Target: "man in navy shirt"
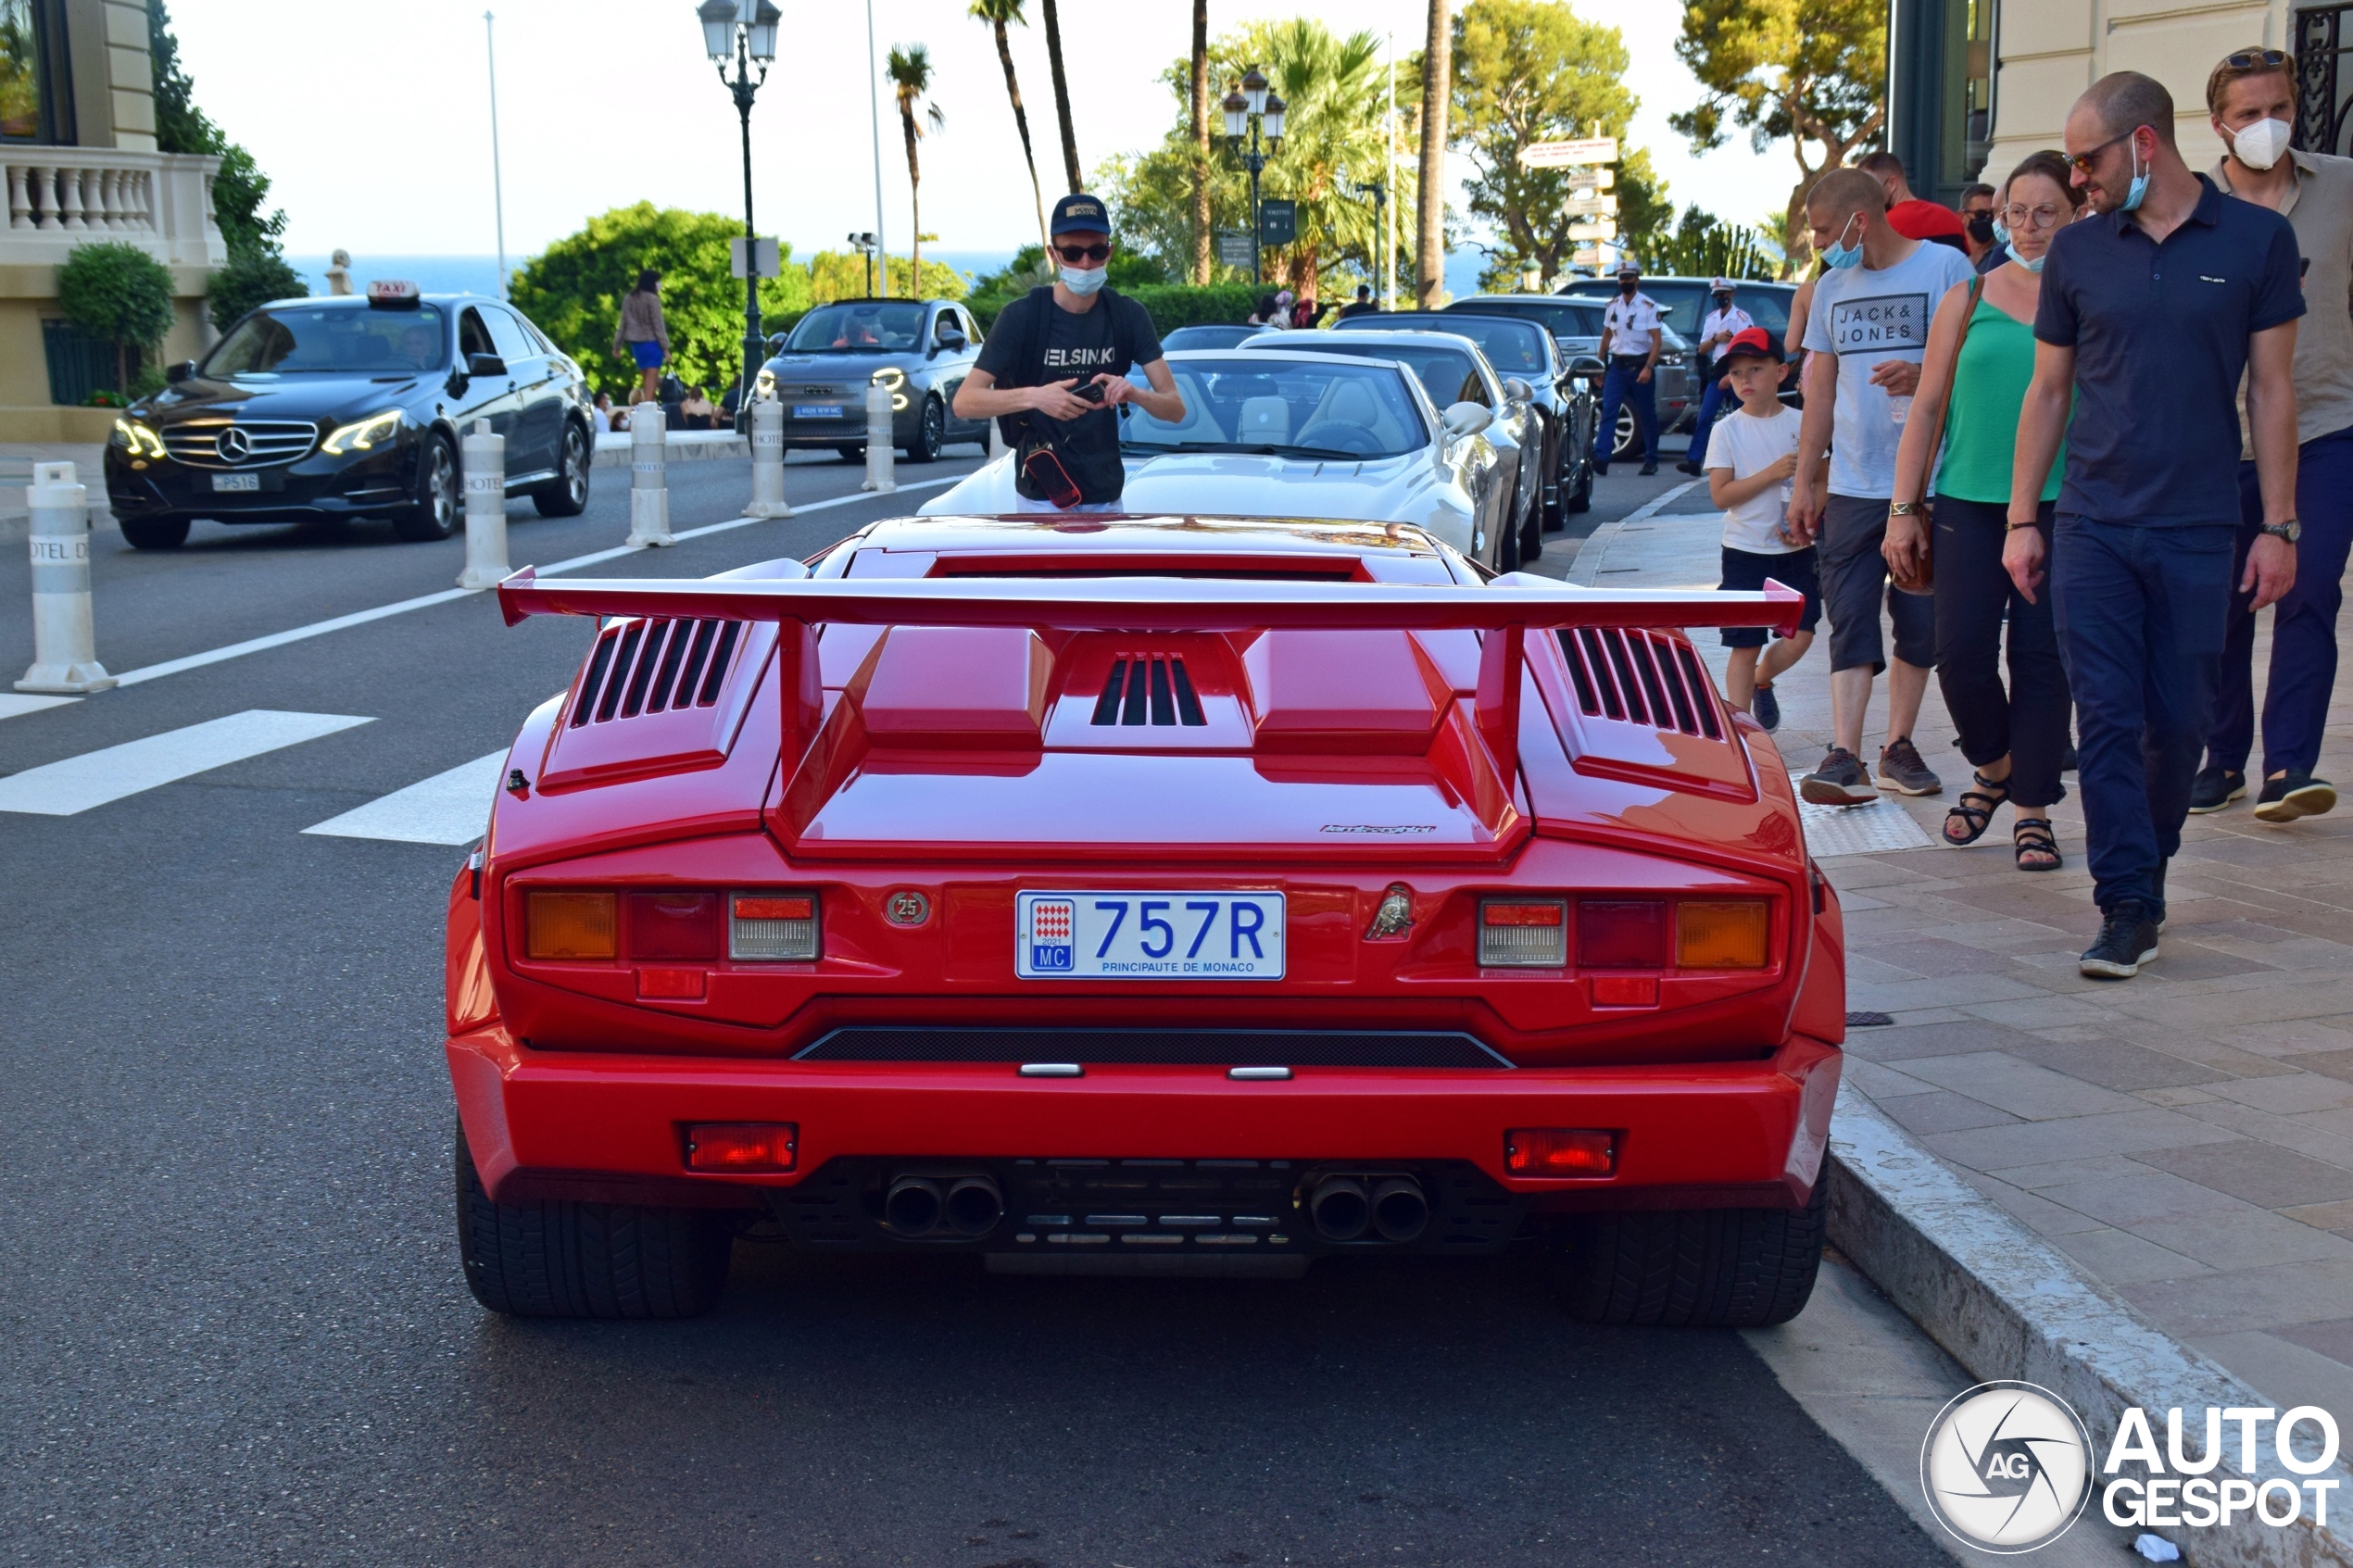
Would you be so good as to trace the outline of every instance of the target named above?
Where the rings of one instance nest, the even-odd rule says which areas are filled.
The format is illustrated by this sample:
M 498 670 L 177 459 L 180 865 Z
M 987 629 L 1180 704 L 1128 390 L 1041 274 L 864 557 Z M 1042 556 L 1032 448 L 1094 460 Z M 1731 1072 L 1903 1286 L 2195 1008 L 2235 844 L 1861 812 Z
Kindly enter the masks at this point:
M 2087 976 L 2124 979 L 2155 956 L 2165 916 L 2165 864 L 2179 846 L 2192 783 L 2208 729 L 2232 593 L 2240 438 L 2234 397 L 2243 374 L 2264 521 L 2239 583 L 2259 608 L 2279 599 L 2295 580 L 2296 429 L 2292 369 L 2302 299 L 2297 243 L 2285 219 L 2254 203 L 2232 200 L 2186 167 L 2176 147 L 2171 95 L 2149 77 L 2121 71 L 2099 80 L 2072 107 L 2064 131 L 2067 154 L 2094 214 L 2057 233 L 2045 264 L 2036 326 L 2036 368 L 2020 415 L 2004 563 L 2029 598 L 2044 580 L 2045 550 L 2034 513 L 2062 433 L 2070 450 L 2048 564 L 2055 613 L 2076 706 L 2088 857 L 2103 925 L 2079 966 Z

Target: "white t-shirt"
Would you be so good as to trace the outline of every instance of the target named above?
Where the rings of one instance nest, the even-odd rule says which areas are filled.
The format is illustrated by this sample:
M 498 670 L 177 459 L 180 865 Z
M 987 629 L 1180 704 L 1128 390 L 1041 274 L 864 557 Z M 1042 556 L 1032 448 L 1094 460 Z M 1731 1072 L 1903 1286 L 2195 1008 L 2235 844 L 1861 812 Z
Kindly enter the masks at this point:
M 1798 411 L 1782 405 L 1774 415 L 1760 419 L 1741 408 L 1720 419 L 1708 436 L 1706 468 L 1730 470 L 1734 480 L 1750 478 L 1797 449 L 1803 417 Z M 1786 480 L 1727 511 L 1722 544 L 1727 547 L 1757 554 L 1790 553 L 1806 546 L 1791 544 L 1779 532 L 1786 518 L 1791 485 Z
M 1804 340 L 1806 349 L 1838 355 L 1838 377 L 1829 489 L 1835 495 L 1891 499 L 1896 455 L 1902 433 L 1888 392 L 1869 381 L 1875 366 L 1893 360 L 1921 364 L 1933 310 L 1949 288 L 1974 276 L 1965 253 L 1944 245 L 1920 240 L 1906 258 L 1881 271 L 1859 267 L 1826 272 L 1818 282 Z

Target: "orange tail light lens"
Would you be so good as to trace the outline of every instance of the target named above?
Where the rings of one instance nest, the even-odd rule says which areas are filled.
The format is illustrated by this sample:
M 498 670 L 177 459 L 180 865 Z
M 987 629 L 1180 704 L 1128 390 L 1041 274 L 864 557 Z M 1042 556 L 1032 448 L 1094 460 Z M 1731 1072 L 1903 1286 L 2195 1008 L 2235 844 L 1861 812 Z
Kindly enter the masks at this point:
M 729 1172 L 791 1172 L 797 1160 L 797 1123 L 689 1123 L 685 1129 L 686 1163 L 692 1170 Z
M 1478 962 L 1484 967 L 1563 967 L 1567 961 L 1567 909 L 1565 899 L 1490 898 L 1479 905 Z
M 1530 1177 L 1594 1177 L 1613 1174 L 1617 1150 L 1616 1131 L 1574 1129 L 1515 1129 L 1505 1134 L 1506 1170 L 1512 1175 Z
M 526 954 L 532 960 L 612 960 L 617 954 L 616 897 L 611 893 L 532 891 L 525 896 Z
M 1759 969 L 1768 965 L 1769 910 L 1763 900 L 1683 901 L 1677 908 L 1677 963 L 1683 969 Z

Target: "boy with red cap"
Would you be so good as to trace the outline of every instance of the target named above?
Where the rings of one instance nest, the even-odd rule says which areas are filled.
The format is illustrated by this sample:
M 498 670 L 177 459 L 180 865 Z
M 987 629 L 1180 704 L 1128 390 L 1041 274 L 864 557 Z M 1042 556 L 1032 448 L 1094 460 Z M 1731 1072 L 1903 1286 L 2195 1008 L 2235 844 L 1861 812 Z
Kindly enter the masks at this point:
M 1768 647 L 1764 628 L 1727 628 L 1720 635 L 1730 651 L 1725 696 L 1735 706 L 1750 711 L 1769 732 L 1781 719 L 1771 683 L 1806 654 L 1822 612 L 1815 547 L 1791 534 L 1787 510 L 1803 420 L 1799 413 L 1778 401 L 1784 359 L 1767 331 L 1753 327 L 1734 334 L 1718 360 L 1741 405 L 1717 424 L 1705 455 L 1712 502 L 1725 510 L 1721 590 L 1757 591 L 1771 578 L 1806 595 L 1798 633 Z

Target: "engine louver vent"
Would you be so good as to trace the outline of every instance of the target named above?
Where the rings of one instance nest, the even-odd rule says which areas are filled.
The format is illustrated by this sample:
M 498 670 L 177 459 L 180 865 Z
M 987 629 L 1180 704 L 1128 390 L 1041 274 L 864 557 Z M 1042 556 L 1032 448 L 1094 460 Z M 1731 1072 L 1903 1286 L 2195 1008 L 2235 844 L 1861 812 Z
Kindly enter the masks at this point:
M 609 628 L 602 633 L 592 655 L 569 721 L 573 728 L 678 709 L 714 706 L 744 633 L 743 622 L 705 619 L 656 619 Z
M 1203 726 L 1208 722 L 1181 656 L 1137 655 L 1115 658 L 1090 720 L 1095 726 Z
M 1689 646 L 1640 630 L 1585 627 L 1559 633 L 1580 709 L 1585 715 L 1649 725 L 1656 729 L 1721 740 L 1724 734 L 1713 693 Z

